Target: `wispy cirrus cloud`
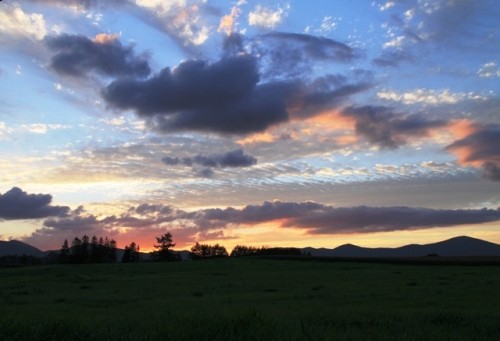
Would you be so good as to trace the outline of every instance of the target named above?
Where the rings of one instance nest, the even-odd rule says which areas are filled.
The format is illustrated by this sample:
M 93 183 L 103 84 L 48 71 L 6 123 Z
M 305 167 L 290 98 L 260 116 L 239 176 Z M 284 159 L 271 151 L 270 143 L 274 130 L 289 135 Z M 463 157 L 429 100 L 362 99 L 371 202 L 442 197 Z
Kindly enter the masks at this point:
M 454 93 L 448 89 L 438 90 L 420 88 L 413 91 L 399 93 L 395 91 L 386 90 L 377 92 L 378 98 L 390 101 L 399 102 L 406 104 L 421 104 L 430 105 L 451 104 L 455 104 L 461 101 L 470 100 L 482 100 L 486 99 L 485 97 L 471 92 L 467 93 L 462 92 Z

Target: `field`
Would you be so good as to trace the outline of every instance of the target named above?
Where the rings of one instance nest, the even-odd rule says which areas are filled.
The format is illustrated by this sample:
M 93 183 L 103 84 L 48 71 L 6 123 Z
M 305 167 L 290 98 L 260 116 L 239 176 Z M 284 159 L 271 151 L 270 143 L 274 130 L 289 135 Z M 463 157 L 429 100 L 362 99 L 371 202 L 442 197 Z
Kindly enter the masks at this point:
M 302 262 L 252 258 L 248 259 L 222 259 L 197 262 L 44 266 L 0 269 L 0 340 L 81 340 L 97 339 L 132 340 L 344 340 L 497 340 L 500 333 L 500 266 L 407 265 L 330 262 Z

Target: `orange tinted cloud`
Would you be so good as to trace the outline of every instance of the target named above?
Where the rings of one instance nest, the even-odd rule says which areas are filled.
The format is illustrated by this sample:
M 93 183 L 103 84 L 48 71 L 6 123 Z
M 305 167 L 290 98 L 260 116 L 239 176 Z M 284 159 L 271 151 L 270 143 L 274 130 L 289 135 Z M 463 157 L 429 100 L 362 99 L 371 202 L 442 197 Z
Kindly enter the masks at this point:
M 456 155 L 460 164 L 478 167 L 482 167 L 484 172 L 484 176 L 494 181 L 500 181 L 500 150 L 498 147 L 500 144 L 500 127 L 495 125 L 490 126 L 481 127 L 477 126 L 471 129 L 471 133 L 447 146 L 446 149 Z
M 464 138 L 469 135 L 478 130 L 478 126 L 470 120 L 466 119 L 461 119 L 463 120 L 455 120 L 450 122 L 449 127 L 450 132 L 451 132 L 456 139 L 460 139 Z
M 100 33 L 95 36 L 93 40 L 95 43 L 102 44 L 108 44 L 113 42 L 117 40 L 118 38 L 118 34 L 112 34 Z
M 231 10 L 230 14 L 226 15 L 222 17 L 218 28 L 218 32 L 223 32 L 227 34 L 228 36 L 232 34 L 234 30 L 236 24 L 236 20 L 242 11 L 237 7 L 233 7 Z

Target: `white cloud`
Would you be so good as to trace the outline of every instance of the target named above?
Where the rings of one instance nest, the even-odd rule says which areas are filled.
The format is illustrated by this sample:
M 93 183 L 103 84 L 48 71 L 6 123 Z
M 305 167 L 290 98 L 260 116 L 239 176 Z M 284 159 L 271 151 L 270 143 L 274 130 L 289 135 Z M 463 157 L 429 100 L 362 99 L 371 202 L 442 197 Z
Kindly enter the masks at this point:
M 50 124 L 38 123 L 34 123 L 32 124 L 25 124 L 20 126 L 21 130 L 27 131 L 31 133 L 38 134 L 45 134 L 50 130 L 64 129 L 68 128 L 68 126 L 60 124 Z
M 157 15 L 162 16 L 169 15 L 174 9 L 182 7 L 186 7 L 186 0 L 167 0 L 169 1 L 161 0 L 136 0 L 135 3 L 139 6 L 147 8 L 154 11 Z
M 399 93 L 392 91 L 381 91 L 377 93 L 377 97 L 383 99 L 391 101 L 400 102 L 404 104 L 413 104 L 420 103 L 432 105 L 443 104 L 454 104 L 460 101 L 467 100 L 480 100 L 486 98 L 471 92 L 467 93 L 452 93 L 447 89 L 439 91 L 428 89 L 417 89 L 409 92 Z
M 393 1 L 387 1 L 384 5 L 380 5 L 379 8 L 382 11 L 384 11 L 391 8 L 395 6 L 395 2 Z
M 389 47 L 401 48 L 405 40 L 405 36 L 398 36 L 383 45 L 384 48 L 391 48 Z
M 201 45 L 209 38 L 210 28 L 204 21 L 200 13 L 205 5 L 206 1 L 202 0 L 191 1 L 183 0 L 171 0 L 167 1 L 161 0 L 136 0 L 135 2 L 138 6 L 146 8 L 154 14 L 159 20 L 161 26 L 172 36 L 183 41 L 185 45 Z
M 286 10 L 290 9 L 288 8 L 284 9 L 280 8 L 274 11 L 272 9 L 264 7 L 258 4 L 253 11 L 249 13 L 248 19 L 248 23 L 253 26 L 257 26 L 267 28 L 273 28 L 277 26 L 288 14 Z
M 2 140 L 6 139 L 6 135 L 10 135 L 8 134 L 12 133 L 12 129 L 7 127 L 5 123 L 5 122 L 0 121 L 0 140 Z
M 498 65 L 494 62 L 488 62 L 481 66 L 477 73 L 479 77 L 484 78 L 495 78 L 500 77 L 500 71 L 497 66 Z
M 1 36 L 6 36 L 23 37 L 38 40 L 42 40 L 47 33 L 47 29 L 43 15 L 38 13 L 25 13 L 18 3 L 14 3 L 12 4 L 3 4 L 0 7 L 0 28 Z

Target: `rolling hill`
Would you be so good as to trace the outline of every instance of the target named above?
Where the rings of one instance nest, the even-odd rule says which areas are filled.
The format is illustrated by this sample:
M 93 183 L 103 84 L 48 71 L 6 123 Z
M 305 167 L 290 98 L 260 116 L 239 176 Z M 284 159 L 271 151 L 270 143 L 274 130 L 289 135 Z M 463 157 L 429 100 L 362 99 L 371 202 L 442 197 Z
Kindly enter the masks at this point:
M 29 256 L 41 257 L 45 255 L 45 253 L 35 247 L 25 243 L 15 240 L 9 241 L 0 241 L 0 256 L 10 256 L 15 255 L 20 256 L 24 255 Z
M 302 250 L 309 253 L 313 256 L 330 257 L 421 257 L 429 255 L 434 255 L 450 257 L 483 256 L 500 256 L 500 245 L 486 241 L 466 236 L 462 236 L 435 243 L 419 245 L 420 244 L 412 244 L 395 248 L 367 248 L 349 244 L 342 245 L 333 249 L 320 248 L 318 249 L 309 247 Z
M 421 257 L 431 255 L 435 255 L 447 257 L 490 256 L 500 256 L 500 245 L 486 241 L 466 236 L 460 236 L 436 243 L 426 244 L 412 244 L 395 248 L 367 248 L 358 246 L 351 244 L 345 244 L 333 249 L 323 248 L 315 248 L 309 247 L 303 248 L 303 251 L 313 256 L 324 257 L 398 257 Z M 0 241 L 0 256 L 15 255 L 21 256 L 22 255 L 41 257 L 47 255 L 49 251 L 42 251 L 31 245 L 15 240 L 9 241 Z M 123 250 L 118 249 L 117 259 L 121 259 Z M 182 258 L 185 259 L 186 255 L 182 254 Z M 142 256 L 147 258 L 147 253 Z

